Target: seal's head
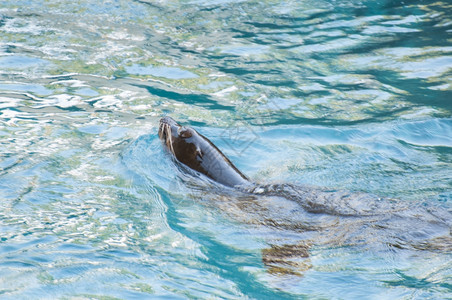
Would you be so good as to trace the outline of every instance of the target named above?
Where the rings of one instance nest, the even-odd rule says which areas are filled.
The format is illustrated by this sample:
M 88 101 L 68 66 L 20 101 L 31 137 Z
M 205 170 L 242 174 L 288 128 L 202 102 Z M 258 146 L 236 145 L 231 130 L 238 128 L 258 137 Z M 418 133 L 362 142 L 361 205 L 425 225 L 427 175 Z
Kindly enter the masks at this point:
M 163 117 L 160 121 L 158 134 L 163 143 L 177 160 L 190 168 L 204 174 L 212 179 L 228 186 L 245 185 L 249 180 L 241 173 L 217 147 L 206 138 L 193 129 L 189 127 L 182 126 L 170 117 Z
M 198 168 L 199 161 L 202 157 L 202 153 L 200 148 L 195 141 L 198 137 L 198 133 L 192 128 L 182 126 L 170 117 L 164 117 L 160 120 L 159 129 L 159 137 L 176 159 L 185 164 L 193 169 L 197 170 Z

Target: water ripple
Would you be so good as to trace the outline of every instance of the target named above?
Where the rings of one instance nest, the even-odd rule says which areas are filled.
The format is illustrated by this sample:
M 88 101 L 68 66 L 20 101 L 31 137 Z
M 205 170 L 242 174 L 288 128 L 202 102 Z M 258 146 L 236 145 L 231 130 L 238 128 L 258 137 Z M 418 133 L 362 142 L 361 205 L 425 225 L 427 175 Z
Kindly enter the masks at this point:
M 337 220 L 322 216 L 291 220 L 290 203 L 263 198 L 262 202 L 277 208 L 270 212 L 273 219 L 263 217 L 251 209 L 256 204 L 251 197 L 220 193 L 209 181 L 195 180 L 180 171 L 162 147 L 156 135 L 158 118 L 167 114 L 207 135 L 245 174 L 260 182 L 286 182 L 369 193 L 396 198 L 404 203 L 437 205 L 448 210 L 451 200 L 452 123 L 450 37 L 452 30 L 451 5 L 443 1 L 340 1 L 271 1 L 199 0 L 162 2 L 149 0 L 93 1 L 5 1 L 0 9 L 0 273 L 0 295 L 11 298 L 102 298 L 264 298 L 281 299 L 385 296 L 395 298 L 412 297 L 448 298 L 449 294 L 450 252 L 433 250 L 428 242 L 407 254 L 394 246 L 404 247 L 404 239 L 385 236 L 394 244 L 371 248 L 379 243 L 369 226 L 356 234 L 370 245 L 335 247 L 330 244 L 283 244 L 312 238 L 314 231 L 296 232 L 294 224 L 311 229 L 324 223 L 324 240 L 344 239 L 340 231 L 330 229 Z M 281 274 L 281 269 L 267 267 L 264 262 L 277 261 L 279 249 L 299 254 L 289 260 L 304 277 Z M 397 221 L 388 226 L 381 222 L 375 225 L 388 234 L 397 230 Z M 362 227 L 349 223 L 343 226 L 348 233 Z M 434 236 L 434 225 L 418 235 Z

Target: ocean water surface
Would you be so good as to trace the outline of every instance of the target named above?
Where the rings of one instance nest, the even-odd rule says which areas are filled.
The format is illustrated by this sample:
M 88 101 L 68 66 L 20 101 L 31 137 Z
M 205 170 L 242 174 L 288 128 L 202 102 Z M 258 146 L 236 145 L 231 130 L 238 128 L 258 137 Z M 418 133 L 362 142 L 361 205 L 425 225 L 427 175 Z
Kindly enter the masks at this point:
M 452 4 L 447 1 L 387 1 L 349 0 L 344 1 L 130 0 L 94 1 L 90 0 L 5 0 L 0 3 L 0 299 L 436 299 L 452 299 L 452 248 L 450 222 L 452 203 Z M 372 201 L 405 207 L 414 213 L 405 216 L 394 209 L 383 220 L 325 213 L 291 215 L 293 203 L 284 199 L 244 195 L 199 178 L 188 177 L 168 154 L 157 137 L 158 120 L 166 114 L 210 138 L 253 181 L 269 184 L 282 183 L 369 194 Z M 411 235 L 409 228 L 417 222 L 423 226 Z

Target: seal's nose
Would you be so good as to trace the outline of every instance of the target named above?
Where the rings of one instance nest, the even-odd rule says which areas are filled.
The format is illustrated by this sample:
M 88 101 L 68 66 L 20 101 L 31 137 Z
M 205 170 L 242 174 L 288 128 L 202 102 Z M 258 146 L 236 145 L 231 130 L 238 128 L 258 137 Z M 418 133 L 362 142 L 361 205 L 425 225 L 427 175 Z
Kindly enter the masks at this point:
M 169 135 L 173 135 L 177 134 L 177 131 L 180 126 L 175 120 L 170 117 L 166 116 L 162 118 L 161 118 L 159 122 L 159 136 L 162 140 L 166 140 L 167 136 Z
M 166 117 L 161 118 L 159 122 L 161 124 L 159 125 L 166 124 L 171 125 L 175 125 L 178 123 L 175 120 L 168 116 L 164 116 Z

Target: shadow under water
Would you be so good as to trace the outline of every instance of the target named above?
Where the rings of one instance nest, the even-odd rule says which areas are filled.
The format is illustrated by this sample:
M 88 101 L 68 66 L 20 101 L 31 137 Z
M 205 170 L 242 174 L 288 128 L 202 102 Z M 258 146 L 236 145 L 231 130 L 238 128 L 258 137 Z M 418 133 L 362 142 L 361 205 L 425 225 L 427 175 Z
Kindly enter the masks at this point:
M 247 191 L 233 190 L 212 182 L 203 175 L 190 174 L 188 181 L 186 175 L 182 175 L 191 191 L 190 196 L 195 202 L 201 200 L 208 206 L 213 206 L 226 215 L 242 223 L 257 227 L 266 232 L 273 232 L 266 237 L 269 247 L 262 250 L 262 260 L 271 274 L 300 275 L 310 268 L 309 255 L 311 248 L 321 249 L 346 248 L 350 251 L 369 252 L 383 257 L 389 254 L 405 251 L 411 255 L 416 255 L 419 251 L 442 252 L 452 252 L 452 212 L 442 206 L 429 203 L 412 204 L 394 199 L 380 198 L 371 194 L 328 190 L 317 187 L 280 184 L 260 185 Z

